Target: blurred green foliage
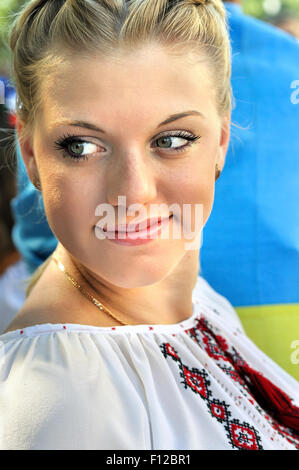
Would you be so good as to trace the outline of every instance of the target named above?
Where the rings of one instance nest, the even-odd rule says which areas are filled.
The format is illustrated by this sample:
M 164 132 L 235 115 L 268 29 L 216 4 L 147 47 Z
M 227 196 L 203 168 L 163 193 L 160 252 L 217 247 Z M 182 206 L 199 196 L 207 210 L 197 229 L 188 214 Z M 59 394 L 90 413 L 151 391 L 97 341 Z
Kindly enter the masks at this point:
M 8 74 L 10 66 L 10 56 L 7 36 L 14 14 L 29 0 L 0 0 L 0 73 Z M 267 15 L 263 7 L 265 0 L 242 0 L 242 6 L 245 13 L 270 22 L 274 21 L 276 18 Z M 279 16 L 289 13 L 299 18 L 299 0 L 280 0 L 282 7 Z M 276 3 L 278 0 L 271 0 Z
M 267 21 L 271 21 L 275 19 L 275 17 L 269 16 L 266 13 L 263 7 L 264 1 L 262 0 L 242 0 L 242 6 L 245 13 Z M 278 15 L 282 15 L 288 12 L 292 12 L 299 17 L 299 0 L 281 0 L 281 10 Z
M 10 65 L 10 52 L 8 42 L 8 34 L 10 26 L 13 20 L 14 14 L 29 0 L 0 0 L 0 74 L 9 75 Z

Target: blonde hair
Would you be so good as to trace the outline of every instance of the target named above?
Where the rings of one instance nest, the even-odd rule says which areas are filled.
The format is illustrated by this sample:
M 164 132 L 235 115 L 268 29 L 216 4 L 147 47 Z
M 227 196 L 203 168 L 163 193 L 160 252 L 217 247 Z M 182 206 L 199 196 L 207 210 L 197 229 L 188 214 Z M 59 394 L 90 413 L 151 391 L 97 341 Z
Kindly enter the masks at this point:
M 13 23 L 10 35 L 10 46 L 13 54 L 12 75 L 17 94 L 17 117 L 23 124 L 21 139 L 32 132 L 37 114 L 42 107 L 42 82 L 63 60 L 66 54 L 94 54 L 112 57 L 120 50 L 133 51 L 152 41 L 168 47 L 170 51 L 180 53 L 180 48 L 197 52 L 199 57 L 207 59 L 211 68 L 217 108 L 220 117 L 232 112 L 231 69 L 231 49 L 225 8 L 221 0 L 33 0 L 25 5 L 17 15 Z M 33 277 L 35 284 L 47 265 L 47 260 Z

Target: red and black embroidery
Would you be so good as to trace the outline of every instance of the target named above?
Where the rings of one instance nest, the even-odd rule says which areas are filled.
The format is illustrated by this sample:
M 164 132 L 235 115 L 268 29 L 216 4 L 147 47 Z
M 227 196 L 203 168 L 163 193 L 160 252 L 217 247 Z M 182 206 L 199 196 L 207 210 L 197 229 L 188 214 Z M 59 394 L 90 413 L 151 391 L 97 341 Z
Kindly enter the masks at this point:
M 232 414 L 230 410 L 230 405 L 212 396 L 211 383 L 208 377 L 208 373 L 204 369 L 190 368 L 181 362 L 178 352 L 168 343 L 163 343 L 160 347 L 165 358 L 170 357 L 178 364 L 180 371 L 180 377 L 185 388 L 190 390 L 204 400 L 207 406 L 208 411 L 212 417 L 216 419 L 219 423 L 223 424 L 228 440 L 233 448 L 251 450 L 262 450 L 261 439 L 257 430 L 247 422 L 240 422 L 237 418 L 232 419 Z
M 220 401 L 216 399 L 209 403 L 209 404 L 211 412 L 212 415 L 216 418 L 218 422 L 222 422 L 227 421 L 228 417 L 232 416 L 231 415 L 230 411 L 228 411 L 228 406 L 224 401 Z
M 255 410 L 268 420 L 273 429 L 282 437 L 299 449 L 299 436 L 297 432 L 299 413 L 298 407 L 293 406 L 289 397 L 260 373 L 251 368 L 236 349 L 232 346 L 219 334 L 220 330 L 211 326 L 203 315 L 197 319 L 196 327 L 184 330 L 215 362 L 219 368 L 235 382 L 243 396 L 254 406 Z M 248 423 L 240 423 L 238 419 L 231 417 L 230 405 L 213 397 L 207 372 L 203 369 L 190 369 L 183 364 L 177 352 L 168 342 L 160 346 L 165 357 L 169 356 L 178 363 L 183 384 L 206 401 L 209 412 L 213 418 L 224 425 L 229 440 L 232 446 L 239 449 L 248 449 L 257 450 L 262 448 L 258 431 Z
M 226 356 L 226 351 L 228 351 L 228 345 L 225 339 L 219 335 L 211 334 L 211 331 L 205 319 L 202 317 L 198 319 L 195 327 L 185 330 L 185 331 L 202 349 L 206 351 L 208 355 L 214 359 L 219 367 L 223 370 L 223 372 L 230 376 L 233 380 L 238 382 L 245 387 L 247 386 L 244 381 L 240 376 L 237 371 L 233 368 L 230 361 Z M 235 349 L 233 348 L 235 358 L 240 361 L 242 360 Z M 249 394 L 250 392 L 248 389 L 247 391 Z
M 251 368 L 234 347 L 229 347 L 226 340 L 220 335 L 215 333 L 206 318 L 202 316 L 197 320 L 196 327 L 184 331 L 205 350 L 209 356 L 213 358 L 219 367 L 236 382 L 241 385 L 240 390 L 249 400 L 254 405 L 256 410 L 267 418 L 274 429 L 282 436 L 294 444 L 299 448 L 298 422 L 299 418 L 299 411 L 298 407 L 293 406 L 289 397 L 260 373 Z M 254 398 L 254 402 L 250 397 Z
M 270 421 L 273 428 L 277 431 L 279 435 L 285 438 L 289 443 L 294 444 L 295 444 L 296 448 L 299 449 L 298 439 L 297 437 L 297 441 L 295 440 L 296 438 L 293 434 L 291 434 L 289 429 L 284 426 L 279 424 L 270 417 L 268 417 L 269 421 Z
M 222 366 L 219 367 L 236 382 L 238 382 L 240 385 L 245 386 L 245 383 L 243 379 L 241 379 L 240 375 L 234 370 L 230 367 Z
M 233 446 L 240 448 L 238 449 L 251 450 L 258 450 L 262 448 L 262 447 L 258 445 L 256 438 L 256 430 L 251 426 L 247 423 L 240 424 L 238 420 L 234 419 L 229 424 L 229 434 L 231 438 L 231 442 Z
M 183 383 L 185 388 L 189 388 L 194 392 L 204 398 L 209 399 L 211 395 L 211 391 L 209 389 L 210 382 L 208 379 L 208 375 L 205 370 L 200 371 L 194 368 L 190 371 L 187 367 L 180 362 L 180 368 L 181 370 L 180 375 L 183 379 Z

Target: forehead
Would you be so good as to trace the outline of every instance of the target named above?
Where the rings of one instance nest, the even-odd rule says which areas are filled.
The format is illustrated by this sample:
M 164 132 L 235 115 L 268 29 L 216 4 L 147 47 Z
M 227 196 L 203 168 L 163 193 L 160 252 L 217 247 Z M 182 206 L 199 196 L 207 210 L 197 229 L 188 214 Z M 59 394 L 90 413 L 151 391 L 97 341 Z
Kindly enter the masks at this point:
M 192 109 L 197 104 L 202 112 L 215 111 L 215 92 L 210 67 L 205 57 L 195 56 L 193 52 L 177 54 L 171 53 L 166 49 L 156 45 L 149 45 L 131 53 L 121 54 L 112 58 L 105 58 L 98 56 L 79 56 L 68 57 L 42 82 L 42 108 L 48 119 L 74 117 L 74 112 L 79 112 L 83 115 L 100 112 L 106 116 L 124 117 L 133 116 L 145 114 L 152 115 L 156 110 L 160 114 L 164 112 L 178 111 L 182 105 L 186 109 Z

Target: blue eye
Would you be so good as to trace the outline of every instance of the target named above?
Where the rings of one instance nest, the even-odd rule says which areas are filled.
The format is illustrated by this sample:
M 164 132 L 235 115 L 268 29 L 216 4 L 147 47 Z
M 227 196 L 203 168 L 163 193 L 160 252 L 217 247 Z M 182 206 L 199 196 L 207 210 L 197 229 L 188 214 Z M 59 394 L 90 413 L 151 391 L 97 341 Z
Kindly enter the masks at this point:
M 97 152 L 98 145 L 94 143 L 86 141 L 80 137 L 73 135 L 64 136 L 55 143 L 54 148 L 57 150 L 63 150 L 63 157 L 69 157 L 77 161 L 82 160 L 88 160 L 87 154 L 91 155 Z M 94 148 L 94 151 L 91 150 Z
M 62 138 L 55 142 L 54 149 L 62 151 L 63 157 L 65 158 L 69 157 L 76 161 L 84 160 L 88 160 L 88 155 L 96 154 L 98 145 L 75 135 L 64 135 Z M 174 135 L 168 133 L 159 137 L 155 141 L 157 144 L 160 140 L 162 143 L 162 147 L 158 146 L 159 149 L 171 150 L 173 152 L 180 152 L 191 146 L 196 141 L 200 139 L 200 136 L 196 136 L 184 131 L 175 131 Z M 171 147 L 174 139 L 189 141 L 187 144 L 176 147 Z
M 200 136 L 196 136 L 192 134 L 190 134 L 184 131 L 175 131 L 175 134 L 166 134 L 162 136 L 161 136 L 154 142 L 158 142 L 160 141 L 165 142 L 166 146 L 158 147 L 164 149 L 169 149 L 175 152 L 178 152 L 183 151 L 188 147 L 189 147 L 196 141 L 200 139 Z M 172 144 L 172 139 L 185 140 L 189 141 L 188 142 L 187 144 L 176 147 L 172 147 L 167 144 Z

